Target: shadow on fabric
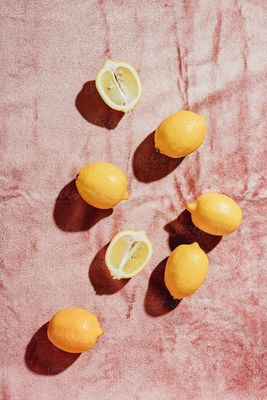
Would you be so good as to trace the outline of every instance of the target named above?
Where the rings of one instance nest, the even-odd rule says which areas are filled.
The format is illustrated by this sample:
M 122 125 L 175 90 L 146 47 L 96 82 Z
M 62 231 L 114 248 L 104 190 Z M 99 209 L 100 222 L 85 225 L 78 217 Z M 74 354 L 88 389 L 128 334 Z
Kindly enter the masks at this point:
M 117 280 L 113 279 L 105 263 L 105 255 L 109 242 L 97 253 L 92 262 L 89 268 L 89 279 L 94 288 L 97 295 L 109 295 L 113 294 L 117 292 L 125 286 L 130 279 L 123 279 Z
M 97 126 L 106 128 L 110 130 L 115 128 L 123 117 L 124 113 L 120 111 L 113 110 L 103 101 L 96 88 L 95 81 L 94 80 L 86 82 L 83 86 L 82 89 L 78 94 L 76 98 L 75 104 L 77 109 L 84 119 L 89 122 Z
M 80 353 L 68 353 L 56 348 L 49 340 L 47 336 L 47 332 L 48 322 L 35 333 L 28 345 L 25 354 L 25 362 L 28 369 L 37 374 L 42 375 L 56 375 L 62 372 L 72 365 L 76 361 L 80 355 Z
M 183 158 L 174 159 L 161 154 L 156 151 L 154 143 L 154 136 L 155 132 L 151 132 L 141 143 L 137 148 L 134 154 L 133 159 L 133 169 L 135 177 L 140 181 L 147 183 L 159 180 L 171 173 L 175 169 L 180 165 L 183 160 Z
M 93 260 L 89 268 L 89 273 L 88 271 L 90 281 L 93 286 L 95 290 L 96 294 L 100 295 L 105 294 L 112 294 L 117 292 L 125 286 L 129 279 L 113 279 L 106 265 L 105 260 L 105 256 L 109 243 L 107 243 L 96 255 Z
M 163 259 L 153 271 L 150 277 L 148 287 L 145 298 L 144 305 L 145 310 L 147 314 L 154 317 L 158 317 L 162 315 L 166 314 L 175 309 L 179 304 L 182 300 L 174 300 L 165 285 L 164 278 L 164 274 L 167 261 L 168 258 Z
M 201 248 L 203 250 L 207 253 L 217 246 L 221 240 L 222 236 L 211 235 L 202 231 L 195 226 L 192 221 L 190 212 L 188 210 L 184 210 L 178 217 L 178 218 L 168 223 L 164 228 L 169 234 L 169 246 L 172 251 L 179 245 L 184 244 L 190 244 L 194 242 L 197 242 Z
M 107 217 L 111 215 L 114 209 L 98 209 L 86 203 L 81 197 L 76 187 L 75 180 L 73 180 L 64 187 L 60 192 L 57 198 L 55 203 L 53 216 L 56 224 L 61 230 L 71 232 L 83 231 L 87 230 L 91 228 L 98 222 L 102 219 Z

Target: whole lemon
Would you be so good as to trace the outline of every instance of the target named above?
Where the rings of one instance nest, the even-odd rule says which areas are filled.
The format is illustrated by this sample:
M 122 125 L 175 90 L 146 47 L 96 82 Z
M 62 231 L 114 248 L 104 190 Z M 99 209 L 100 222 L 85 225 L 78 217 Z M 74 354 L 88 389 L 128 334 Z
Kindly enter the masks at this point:
M 164 277 L 165 285 L 174 299 L 181 299 L 192 294 L 201 286 L 205 279 L 208 271 L 208 258 L 205 252 L 199 247 L 198 243 L 194 243 L 189 245 L 179 245 L 171 254 L 168 259 L 165 270 Z
M 127 190 L 127 179 L 124 173 L 116 166 L 110 163 L 104 162 L 94 162 L 81 169 L 76 179 L 76 186 L 81 197 L 88 203 L 96 208 L 105 209 L 111 208 L 117 204 L 122 200 L 126 200 L 129 196 Z
M 200 229 L 207 233 L 220 236 L 229 234 L 236 230 L 240 226 L 242 219 L 242 212 L 240 207 L 232 198 L 220 193 L 209 192 L 201 195 L 193 202 L 189 203 L 186 207 L 191 214 L 192 222 Z
M 155 131 L 155 147 L 160 153 L 173 158 L 181 158 L 195 151 L 202 143 L 206 134 L 205 116 L 189 111 L 179 111 L 164 119 Z
M 58 312 L 53 316 L 48 325 L 47 335 L 52 344 L 61 350 L 72 353 L 80 353 L 89 349 L 94 346 L 97 340 L 103 333 L 101 328 L 95 315 L 85 309 L 79 308 L 67 308 Z

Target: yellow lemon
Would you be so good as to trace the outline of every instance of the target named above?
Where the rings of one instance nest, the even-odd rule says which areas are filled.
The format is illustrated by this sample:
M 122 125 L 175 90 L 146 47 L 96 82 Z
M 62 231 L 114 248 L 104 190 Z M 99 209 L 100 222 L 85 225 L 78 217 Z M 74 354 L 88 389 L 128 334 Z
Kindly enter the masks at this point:
M 105 103 L 113 109 L 121 111 L 126 113 L 133 110 L 137 103 L 138 103 L 142 93 L 141 83 L 138 74 L 134 67 L 127 63 L 123 62 L 117 62 L 110 60 L 106 60 L 105 64 L 98 73 L 96 80 L 96 86 L 99 93 Z
M 82 198 L 88 203 L 96 208 L 105 209 L 111 208 L 122 200 L 126 200 L 129 196 L 127 190 L 127 179 L 124 173 L 117 167 L 111 163 L 103 162 L 95 162 L 81 169 L 76 179 L 76 186 Z
M 201 249 L 197 243 L 194 243 L 189 245 L 179 245 L 171 254 L 168 259 L 165 270 L 164 277 L 165 285 L 174 299 L 181 299 L 192 294 L 201 286 L 205 279 L 208 271 L 208 258 L 205 252 Z
M 103 333 L 103 332 L 95 315 L 85 309 L 79 308 L 67 308 L 58 312 L 53 316 L 48 325 L 47 335 L 52 344 L 61 350 L 72 353 L 80 353 L 89 349 L 94 346 L 97 340 Z
M 114 279 L 130 278 L 136 275 L 142 271 L 149 261 L 153 253 L 152 245 L 147 236 L 145 231 L 124 230 L 115 235 L 115 236 L 108 246 L 105 257 L 106 264 L 110 272 Z
M 178 111 L 162 121 L 156 130 L 155 135 L 155 147 L 160 153 L 173 158 L 181 158 L 195 151 L 202 143 L 205 137 L 206 133 L 205 116 L 189 111 Z
M 207 233 L 220 236 L 229 234 L 236 230 L 240 226 L 242 219 L 242 212 L 240 206 L 231 198 L 223 194 L 210 192 L 200 195 L 194 202 L 188 203 L 187 208 L 191 214 L 192 222 L 200 229 Z

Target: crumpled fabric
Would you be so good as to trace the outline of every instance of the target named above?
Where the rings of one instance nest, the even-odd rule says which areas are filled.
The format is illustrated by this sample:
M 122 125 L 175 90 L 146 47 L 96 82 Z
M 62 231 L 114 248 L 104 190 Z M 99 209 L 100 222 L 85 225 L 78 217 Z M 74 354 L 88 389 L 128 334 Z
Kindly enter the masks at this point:
M 266 19 L 266 4 L 265 0 L 219 1 L 192 0 L 180 1 L 43 0 L 5 0 L 1 5 L 1 105 L 1 273 L 0 303 L 1 317 L 1 399 L 6 400 L 100 400 L 182 400 L 237 399 L 262 400 L 267 397 L 264 352 L 266 348 L 266 126 L 266 76 L 267 72 Z M 57 310 L 74 306 L 86 308 L 97 315 L 105 333 L 92 350 L 79 356 L 65 353 L 51 346 L 46 335 L 47 322 Z M 111 210 L 99 211 L 85 204 L 76 191 L 74 180 L 80 168 L 89 163 L 101 160 L 111 162 L 120 167 L 128 177 L 130 198 Z M 207 115 L 207 137 L 199 150 L 181 160 L 169 159 L 154 152 L 154 130 L 165 117 L 183 108 Z M 171 299 L 163 283 L 166 258 L 177 245 L 197 241 L 208 254 L 210 265 L 207 280 L 198 292 L 178 303 Z M 94 78 L 106 58 L 126 61 L 136 66 L 142 82 L 143 95 L 134 112 L 125 115 L 108 108 L 96 93 Z M 154 256 L 142 274 L 128 281 L 112 281 L 104 264 L 104 256 L 107 245 L 116 232 L 123 229 L 145 229 L 154 247 Z M 232 197 L 243 207 L 243 223 L 238 231 L 226 237 L 213 237 L 196 230 L 185 208 L 186 204 L 205 191 L 220 191 Z

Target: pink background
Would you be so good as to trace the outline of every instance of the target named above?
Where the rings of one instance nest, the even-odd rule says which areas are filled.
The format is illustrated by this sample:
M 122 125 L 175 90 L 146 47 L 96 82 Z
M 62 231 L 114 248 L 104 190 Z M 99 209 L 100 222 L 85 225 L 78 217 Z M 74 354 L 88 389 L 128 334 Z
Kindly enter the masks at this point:
M 1 105 L 1 259 L 1 399 L 6 400 L 99 400 L 156 400 L 267 399 L 264 351 L 267 330 L 264 304 L 266 257 L 264 243 L 266 224 L 266 126 L 267 8 L 265 0 L 169 1 L 2 0 L 1 5 Z M 45 324 L 57 310 L 71 306 L 86 307 L 98 316 L 105 333 L 92 350 L 77 357 L 57 350 L 47 341 Z M 76 191 L 73 181 L 80 167 L 97 160 L 113 162 L 128 175 L 130 199 L 110 211 L 97 211 L 83 203 Z M 180 162 L 159 156 L 153 150 L 153 132 L 161 120 L 173 112 L 182 108 L 206 114 L 207 120 L 207 137 L 200 149 Z M 210 269 L 206 282 L 196 294 L 176 304 L 169 297 L 162 280 L 166 258 L 174 247 L 195 240 L 209 253 Z M 107 57 L 132 63 L 139 72 L 143 88 L 142 100 L 133 113 L 126 116 L 108 109 L 99 98 L 93 85 L 96 73 Z M 210 190 L 223 192 L 233 197 L 242 206 L 244 218 L 240 230 L 222 240 L 201 233 L 192 226 L 189 215 L 184 211 L 186 203 L 201 193 Z M 115 282 L 110 279 L 103 262 L 106 245 L 119 229 L 145 229 L 154 246 L 154 257 L 143 273 L 128 282 Z

